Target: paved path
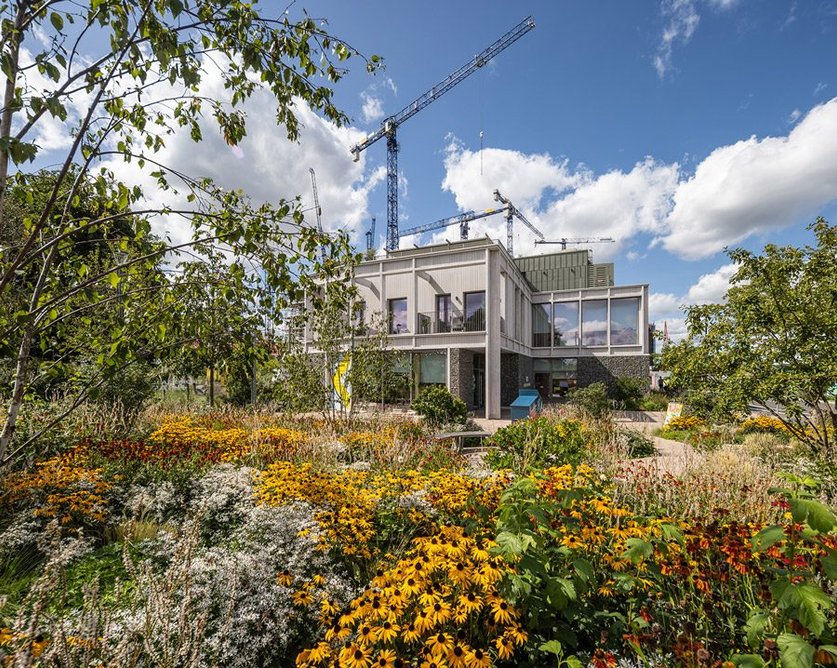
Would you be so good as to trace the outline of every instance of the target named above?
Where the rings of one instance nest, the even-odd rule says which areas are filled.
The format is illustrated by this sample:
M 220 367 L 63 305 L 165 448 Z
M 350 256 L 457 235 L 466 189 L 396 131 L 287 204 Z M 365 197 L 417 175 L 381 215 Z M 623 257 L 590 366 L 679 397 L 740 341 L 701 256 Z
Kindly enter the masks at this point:
M 660 473 L 669 473 L 673 475 L 682 474 L 696 455 L 691 446 L 677 441 L 656 437 L 651 437 L 658 455 L 629 460 L 629 464 L 639 464 L 653 469 Z

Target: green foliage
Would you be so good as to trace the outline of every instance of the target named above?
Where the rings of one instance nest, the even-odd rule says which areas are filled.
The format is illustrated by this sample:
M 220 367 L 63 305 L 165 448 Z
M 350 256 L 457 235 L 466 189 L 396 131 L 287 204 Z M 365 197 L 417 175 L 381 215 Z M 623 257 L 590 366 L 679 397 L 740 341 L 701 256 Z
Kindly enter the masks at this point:
M 586 453 L 589 445 L 588 439 L 581 422 L 568 419 L 556 421 L 544 416 L 514 421 L 509 426 L 501 428 L 486 443 L 492 447 L 485 460 L 493 469 L 510 469 L 519 473 L 526 473 L 535 469 L 564 464 L 575 464 L 581 461 Z
M 623 410 L 635 411 L 641 409 L 643 398 L 648 390 L 648 381 L 634 377 L 617 377 L 615 385 L 615 399 Z
M 438 386 L 430 386 L 422 389 L 413 401 L 411 406 L 416 413 L 424 418 L 432 425 L 439 425 L 449 423 L 464 423 L 467 418 L 467 406 L 464 401 L 452 395 L 446 387 Z
M 670 398 L 669 396 L 662 392 L 652 391 L 645 395 L 642 399 L 640 403 L 639 409 L 645 411 L 656 411 L 654 412 L 666 411 Z
M 588 413 L 593 417 L 599 419 L 603 418 L 610 413 L 610 401 L 608 396 L 607 387 L 603 382 L 595 382 L 585 387 L 576 389 L 571 392 L 570 397 L 571 402 Z
M 837 229 L 821 218 L 810 226 L 816 238 L 816 246 L 800 248 L 767 245 L 759 256 L 739 248 L 728 253 L 739 268 L 732 279 L 725 303 L 689 307 L 687 312 L 688 338 L 676 345 L 666 346 L 662 365 L 673 373 L 667 384 L 682 389 L 691 408 L 707 417 L 729 421 L 738 413 L 748 413 L 748 403 L 784 407 L 782 421 L 793 437 L 809 445 L 814 451 L 833 456 L 837 434 L 837 409 L 828 400 L 828 392 L 837 377 L 837 348 L 833 345 L 837 332 L 834 286 L 837 282 Z
M 619 429 L 618 437 L 627 447 L 629 458 L 640 458 L 652 456 L 656 454 L 656 450 L 652 441 L 643 434 L 633 429 Z
M 281 321 L 286 308 L 319 283 L 344 271 L 351 253 L 346 235 L 322 235 L 305 224 L 295 193 L 281 193 L 273 204 L 256 205 L 241 191 L 229 191 L 163 163 L 161 151 L 175 134 L 200 142 L 206 132 L 217 132 L 229 146 L 240 143 L 247 131 L 242 102 L 265 90 L 275 98 L 277 123 L 291 141 L 300 136 L 295 106 L 302 103 L 340 126 L 349 119 L 334 104 L 331 86 L 346 74 L 345 61 L 360 54 L 306 14 L 295 20 L 287 11 L 278 19 L 262 16 L 253 4 L 210 0 L 189 7 L 178 1 L 144 4 L 58 0 L 50 4 L 3 5 L 4 71 L 13 96 L 5 107 L 0 157 L 0 359 L 15 358 L 0 435 L 0 465 L 15 435 L 18 414 L 24 401 L 84 351 L 98 372 L 79 387 L 67 410 L 80 406 L 86 396 L 139 360 L 158 360 L 188 350 L 190 344 L 215 367 L 247 318 Z M 44 125 L 57 122 L 67 128 L 67 151 L 52 161 L 59 166 L 47 177 L 25 171 L 24 165 L 39 156 L 38 138 Z M 193 267 L 223 254 L 224 275 L 183 267 L 183 274 L 165 279 L 159 270 L 162 260 L 183 253 L 197 259 Z M 169 229 L 169 215 L 187 222 L 192 237 L 176 241 L 153 238 L 151 228 Z M 104 163 L 121 157 L 138 172 L 134 184 L 119 183 Z M 197 290 L 203 290 L 210 305 L 224 301 L 237 310 L 236 318 L 212 319 L 219 309 L 194 308 Z M 206 77 L 218 75 L 218 97 L 208 97 L 201 89 Z M 53 84 L 45 88 L 24 73 L 32 67 Z M 152 183 L 163 195 L 148 202 L 141 183 Z M 380 57 L 364 61 L 370 73 L 381 65 Z
M 837 552 L 833 538 L 837 521 L 832 510 L 811 495 L 819 483 L 813 480 L 792 475 L 784 475 L 791 487 L 776 490 L 790 511 L 793 521 L 786 526 L 773 525 L 764 528 L 752 538 L 753 549 L 758 552 L 778 549 L 784 558 L 785 567 L 777 569 L 769 588 L 775 606 L 769 610 L 753 608 L 747 624 L 747 640 L 751 647 L 758 650 L 769 637 L 778 645 L 782 666 L 791 668 L 813 666 L 815 654 L 837 657 L 837 627 L 835 627 L 833 590 L 837 581 Z

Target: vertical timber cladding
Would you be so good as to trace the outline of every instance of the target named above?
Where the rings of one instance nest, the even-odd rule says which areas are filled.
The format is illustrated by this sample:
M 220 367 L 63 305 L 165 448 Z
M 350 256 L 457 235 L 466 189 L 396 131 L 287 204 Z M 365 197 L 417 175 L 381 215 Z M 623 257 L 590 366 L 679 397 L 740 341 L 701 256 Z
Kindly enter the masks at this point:
M 470 410 L 474 409 L 474 394 L 473 353 L 469 350 L 452 348 L 449 349 L 450 361 L 450 370 L 449 389 L 452 394 L 465 402 Z
M 607 386 L 609 394 L 614 394 L 616 385 L 616 379 L 628 377 L 637 378 L 650 383 L 650 355 L 625 355 L 623 356 L 587 356 L 579 357 L 577 370 L 579 387 L 585 387 L 595 382 L 604 382 Z

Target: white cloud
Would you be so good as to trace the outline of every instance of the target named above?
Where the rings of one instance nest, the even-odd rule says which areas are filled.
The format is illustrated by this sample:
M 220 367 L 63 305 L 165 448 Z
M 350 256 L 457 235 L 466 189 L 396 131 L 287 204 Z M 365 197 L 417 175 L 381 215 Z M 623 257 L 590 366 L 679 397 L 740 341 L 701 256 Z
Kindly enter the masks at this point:
M 365 133 L 352 127 L 339 127 L 320 117 L 301 101 L 293 106 L 300 125 L 299 142 L 287 140 L 284 129 L 275 125 L 276 102 L 268 90 L 258 90 L 241 106 L 247 115 L 247 135 L 237 148 L 228 146 L 211 123 L 203 124 L 203 141 L 196 143 L 190 139 L 188 131 L 179 131 L 165 137 L 165 147 L 154 157 L 171 169 L 182 171 L 192 176 L 208 176 L 223 188 L 244 190 L 257 204 L 300 197 L 303 208 L 314 206 L 309 168 L 315 168 L 323 226 L 326 231 L 345 230 L 361 240 L 368 224 L 368 199 L 370 191 L 385 178 L 382 167 L 367 174 L 363 155 L 356 164 L 348 148 L 365 138 Z M 151 204 L 184 205 L 183 197 L 159 190 L 145 170 L 140 170 L 136 164 L 113 160 L 107 164 L 119 178 L 132 185 L 136 183 L 144 187 L 146 198 Z M 172 217 L 155 221 L 155 233 L 169 233 L 174 241 L 184 241 L 190 237 L 189 222 Z M 200 94 L 214 99 L 229 100 L 229 92 L 224 87 L 219 73 L 211 68 L 206 71 Z M 306 213 L 307 224 L 317 224 L 312 210 Z
M 674 44 L 678 42 L 685 44 L 690 41 L 700 21 L 700 16 L 696 9 L 694 0 L 666 0 L 662 5 L 662 10 L 668 21 L 662 32 L 661 39 L 653 63 L 659 77 L 663 78 L 672 66 L 672 55 Z
M 548 239 L 613 237 L 619 242 L 641 232 L 659 232 L 664 218 L 670 208 L 669 199 L 677 184 L 678 165 L 662 165 L 649 158 L 636 164 L 630 172 L 613 171 L 597 176 L 583 167 L 571 169 L 566 160 L 557 161 L 547 154 L 528 154 L 504 149 L 488 148 L 483 151 L 481 171 L 480 153 L 466 149 L 454 139 L 448 147 L 445 163 L 446 173 L 442 186 L 453 194 L 460 210 L 494 208 L 493 191 L 498 188 Z M 550 247 L 535 247 L 533 235 L 522 224 L 515 222 L 515 250 L 518 255 L 544 251 Z M 506 239 L 505 223 L 501 215 L 475 222 L 472 226 L 481 235 L 487 233 L 494 238 Z M 620 248 L 619 243 L 612 245 L 596 245 L 597 258 L 611 257 Z M 459 238 L 456 228 L 436 236 L 435 240 Z
M 828 86 L 828 84 L 824 82 L 818 82 L 814 90 L 813 95 L 817 96 L 825 90 Z
M 814 108 L 785 136 L 759 139 L 755 137 L 716 149 L 700 163 L 692 177 L 680 183 L 673 196 L 674 206 L 666 221 L 669 231 L 661 237 L 664 247 L 682 257 L 695 259 L 708 256 L 753 234 L 782 228 L 804 217 L 811 216 L 837 197 L 837 97 Z
M 383 102 L 381 99 L 363 91 L 361 95 L 363 102 L 361 114 L 363 121 L 368 124 L 379 120 L 384 117 Z
M 787 124 L 792 125 L 796 123 L 802 115 L 802 112 L 798 109 L 794 109 L 789 115 L 787 119 Z
M 598 259 L 608 259 L 639 234 L 651 235 L 653 243 L 687 260 L 708 257 L 751 236 L 786 227 L 813 215 L 837 197 L 837 98 L 811 109 L 786 136 L 748 139 L 718 148 L 700 162 L 692 176 L 685 175 L 678 164 L 661 163 L 649 157 L 635 164 L 629 171 L 614 170 L 598 175 L 583 166 L 572 168 L 566 159 L 557 160 L 548 154 L 530 154 L 488 147 L 481 153 L 467 149 L 455 139 L 450 141 L 445 157 L 444 189 L 452 193 L 460 210 L 482 210 L 496 206 L 491 193 L 499 188 L 548 239 L 613 237 L 617 244 L 594 246 Z M 518 254 L 549 251 L 552 247 L 534 245 L 534 236 L 521 225 L 515 223 L 515 250 Z M 473 233 L 505 240 L 505 221 L 499 216 L 473 223 Z M 450 229 L 433 237 L 437 240 L 458 238 L 458 229 Z M 633 259 L 640 256 L 640 249 L 633 249 Z
M 737 265 L 730 263 L 722 266 L 714 272 L 702 275 L 695 284 L 691 286 L 685 297 L 685 303 L 690 305 L 716 303 L 723 303 L 730 284 L 730 280 L 737 270 Z
M 656 323 L 658 329 L 662 330 L 664 321 L 668 325 L 669 337 L 676 341 L 682 338 L 686 335 L 685 321 L 683 317 L 683 308 L 687 306 L 715 303 L 722 303 L 729 288 L 731 278 L 737 269 L 736 264 L 730 263 L 722 266 L 713 272 L 702 275 L 697 280 L 684 295 L 680 296 L 670 293 L 650 293 L 649 298 L 649 320 Z
M 667 20 L 662 32 L 656 54 L 652 61 L 658 76 L 663 79 L 671 69 L 674 46 L 678 43 L 685 45 L 690 41 L 698 27 L 701 18 L 698 10 L 699 0 L 661 0 L 661 13 Z M 711 9 L 726 11 L 737 5 L 739 0 L 706 0 Z

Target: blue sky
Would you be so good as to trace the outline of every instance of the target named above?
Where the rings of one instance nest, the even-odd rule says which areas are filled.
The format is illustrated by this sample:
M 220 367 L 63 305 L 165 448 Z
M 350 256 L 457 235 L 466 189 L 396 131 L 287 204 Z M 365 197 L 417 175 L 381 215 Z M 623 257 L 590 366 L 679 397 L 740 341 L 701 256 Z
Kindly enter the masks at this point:
M 758 249 L 768 242 L 801 244 L 810 239 L 804 227 L 818 214 L 837 222 L 837 159 L 818 167 L 826 173 L 806 176 L 801 166 L 815 171 L 816 144 L 833 143 L 830 134 L 837 108 L 820 106 L 837 96 L 837 2 L 678 1 L 674 2 L 319 2 L 305 5 L 312 15 L 327 17 L 330 29 L 364 52 L 383 55 L 387 69 L 372 78 L 356 72 L 338 87 L 338 99 L 361 131 L 377 129 L 381 114 L 392 114 L 531 13 L 538 26 L 481 70 L 399 128 L 401 170 L 406 182 L 400 201 L 403 228 L 453 214 L 464 208 L 492 206 L 469 193 L 499 186 L 550 236 L 613 236 L 618 244 L 593 246 L 595 258 L 614 261 L 619 283 L 648 282 L 655 296 L 655 317 L 677 320 L 678 305 L 721 296 L 730 272 L 722 248 L 728 244 Z M 587 206 L 554 207 L 555 203 L 579 193 L 566 183 L 582 173 L 578 190 L 598 189 L 604 201 L 613 203 L 617 219 Z M 515 193 L 515 180 L 497 175 L 524 166 L 535 155 L 558 169 L 551 177 L 532 167 L 534 186 Z M 386 207 L 382 182 L 369 193 L 368 206 L 382 236 Z M 795 142 L 787 138 L 814 108 L 825 117 Z M 681 202 L 676 236 L 666 232 L 666 209 L 676 195 Z M 366 170 L 385 164 L 383 140 L 366 151 Z M 731 211 L 703 225 L 703 215 L 713 202 Z M 629 221 L 633 208 L 663 208 L 648 220 Z M 601 179 L 623 180 L 644 163 L 646 168 L 627 189 Z M 690 192 L 683 188 L 703 163 L 706 175 Z M 524 253 L 531 238 L 521 226 L 515 242 Z M 502 235 L 500 220 L 473 231 Z M 775 202 L 777 187 L 788 189 L 784 202 Z M 501 184 L 484 184 L 489 173 Z M 484 135 L 480 175 L 480 130 Z M 813 177 L 822 181 L 804 192 Z M 718 149 L 717 160 L 705 162 Z
M 327 29 L 367 55 L 382 55 L 387 68 L 370 76 L 359 59 L 349 59 L 350 74 L 336 86 L 336 102 L 353 120 L 339 129 L 300 105 L 296 110 L 303 127 L 298 144 L 289 142 L 275 125 L 275 102 L 263 91 L 246 102 L 248 137 L 233 149 L 216 132 L 204 131 L 204 141 L 195 146 L 186 132 L 169 136 L 158 160 L 190 174 L 211 176 L 223 186 L 245 189 L 257 201 L 299 196 L 304 207 L 312 204 L 309 168 L 315 168 L 325 228 L 347 230 L 362 249 L 371 216 L 377 217 L 378 247 L 383 245 L 386 211 L 384 141 L 376 143 L 355 164 L 348 150 L 392 115 L 531 14 L 537 26 L 486 66 L 400 127 L 401 229 L 467 210 L 493 207 L 492 191 L 498 187 L 549 237 L 613 237 L 617 243 L 593 245 L 595 260 L 615 262 L 617 283 L 650 283 L 652 321 L 667 322 L 673 335 L 683 332 L 681 305 L 721 300 L 733 270 L 722 250 L 729 245 L 759 250 L 766 242 L 802 245 L 811 238 L 804 227 L 819 214 L 837 223 L 837 0 L 649 0 L 645 2 L 502 2 L 469 0 L 409 2 L 323 0 L 290 4 L 268 0 L 258 5 L 266 16 L 309 14 L 328 21 Z M 39 128 L 36 139 L 43 149 L 38 165 L 47 165 L 70 144 L 69 128 L 87 105 L 83 96 L 65 124 L 53 119 Z M 142 185 L 150 202 L 178 205 L 134 164 L 108 163 L 125 182 Z M 551 251 L 518 224 L 514 237 L 517 255 Z M 496 217 L 472 224 L 472 233 L 505 240 L 504 221 Z M 209 67 L 199 93 L 228 100 L 220 75 Z M 156 229 L 182 241 L 190 233 L 181 221 L 160 219 Z M 457 227 L 444 232 L 403 240 L 402 246 L 459 237 Z

